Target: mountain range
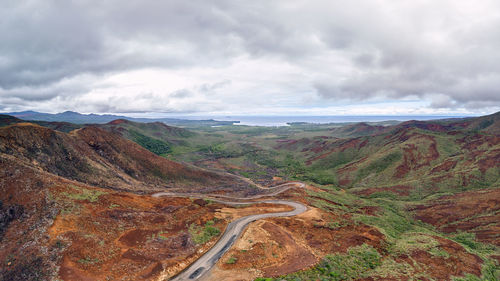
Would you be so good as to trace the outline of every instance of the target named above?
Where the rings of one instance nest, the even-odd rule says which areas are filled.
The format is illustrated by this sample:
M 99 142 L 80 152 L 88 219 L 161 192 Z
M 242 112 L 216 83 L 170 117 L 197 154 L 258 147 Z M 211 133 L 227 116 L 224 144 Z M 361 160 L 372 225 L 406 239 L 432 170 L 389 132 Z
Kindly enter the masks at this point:
M 5 113 L 5 115 L 13 116 L 25 120 L 27 120 L 57 122 L 66 122 L 78 124 L 101 124 L 110 122 L 117 119 L 123 119 L 132 121 L 145 123 L 148 122 L 163 122 L 172 125 L 177 125 L 177 126 L 194 124 L 209 125 L 230 125 L 234 123 L 238 123 L 238 121 L 217 121 L 212 119 L 204 120 L 192 120 L 172 118 L 136 118 L 125 116 L 106 114 L 101 115 L 97 114 L 82 114 L 77 112 L 69 111 L 54 114 L 48 113 L 44 113 L 33 111 L 23 111 L 21 112 L 17 112 Z

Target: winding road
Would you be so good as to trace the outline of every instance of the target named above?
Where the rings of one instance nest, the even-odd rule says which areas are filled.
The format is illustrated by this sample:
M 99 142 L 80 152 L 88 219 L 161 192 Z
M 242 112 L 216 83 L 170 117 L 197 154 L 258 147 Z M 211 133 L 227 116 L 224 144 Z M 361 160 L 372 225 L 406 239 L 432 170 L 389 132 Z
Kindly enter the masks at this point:
M 245 216 L 231 222 L 227 227 L 224 233 L 217 243 L 209 250 L 188 267 L 175 276 L 170 279 L 171 281 L 188 280 L 198 280 L 208 273 L 225 252 L 227 252 L 243 231 L 248 224 L 256 220 L 273 217 L 286 217 L 298 215 L 306 211 L 307 207 L 300 203 L 283 200 L 268 200 L 240 202 L 228 201 L 217 199 L 222 198 L 236 200 L 248 200 L 277 195 L 291 188 L 296 187 L 304 188 L 305 184 L 298 182 L 289 183 L 273 187 L 267 190 L 274 190 L 268 194 L 263 194 L 245 198 L 220 195 L 192 194 L 186 193 L 174 193 L 162 192 L 151 195 L 154 197 L 168 196 L 177 197 L 187 197 L 208 199 L 220 203 L 231 205 L 243 205 L 259 203 L 280 204 L 291 206 L 294 210 L 286 212 L 268 213 Z

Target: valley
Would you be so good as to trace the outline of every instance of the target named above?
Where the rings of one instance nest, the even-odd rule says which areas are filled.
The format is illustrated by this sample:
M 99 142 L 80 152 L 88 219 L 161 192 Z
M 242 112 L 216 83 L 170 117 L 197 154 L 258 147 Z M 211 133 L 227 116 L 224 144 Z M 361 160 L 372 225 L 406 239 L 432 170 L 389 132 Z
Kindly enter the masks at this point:
M 24 120 L 5 115 L 0 115 L 0 239 L 1 280 L 191 280 L 375 280 L 498 280 L 500 271 L 500 112 L 475 118 L 397 122 L 322 124 L 295 123 L 282 127 L 259 127 L 189 122 L 172 124 L 157 122 L 143 123 L 122 119 L 96 124 Z

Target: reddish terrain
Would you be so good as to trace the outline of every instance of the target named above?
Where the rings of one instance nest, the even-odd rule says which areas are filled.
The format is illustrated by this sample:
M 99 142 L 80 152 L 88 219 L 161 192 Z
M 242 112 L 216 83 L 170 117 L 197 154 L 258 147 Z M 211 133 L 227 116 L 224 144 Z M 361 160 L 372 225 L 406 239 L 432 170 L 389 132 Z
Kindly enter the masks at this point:
M 496 134 L 499 123 L 473 119 L 439 123 L 410 121 L 391 127 L 375 127 L 365 124 L 349 127 L 342 133 L 374 136 L 343 139 L 326 136 L 277 141 L 277 149 L 301 153 L 308 165 L 338 161 L 338 165 L 329 170 L 337 177 L 339 187 L 356 189 L 348 191 L 329 185 L 289 190 L 275 197 L 309 204 L 309 211 L 294 217 L 272 218 L 252 223 L 226 254 L 221 257 L 209 280 L 251 280 L 257 277 L 275 277 L 313 267 L 326 255 L 344 254 L 352 247 L 368 244 L 382 256 L 383 269 L 363 280 L 450 280 L 455 276 L 480 275 L 487 258 L 500 260 L 497 249 L 484 254 L 470 249 L 479 242 L 500 246 L 500 191 L 498 187 L 498 170 L 500 166 L 500 137 Z M 222 232 L 231 220 L 256 213 L 288 211 L 289 207 L 272 204 L 258 204 L 241 207 L 232 207 L 200 199 L 176 198 L 151 198 L 150 193 L 158 191 L 171 191 L 231 194 L 242 197 L 259 191 L 241 178 L 167 160 L 122 137 L 129 121 L 117 120 L 101 126 L 88 126 L 66 133 L 8 118 L 8 126 L 0 128 L 0 197 L 0 275 L 2 280 L 159 280 L 179 272 L 199 257 L 217 241 L 218 234 L 197 245 L 193 229 L 202 229 L 208 225 Z M 373 221 L 386 215 L 388 209 L 395 218 L 387 223 L 398 231 L 396 235 Z M 212 168 L 227 169 L 229 164 L 207 159 L 199 161 Z M 470 246 L 456 238 L 464 233 L 474 233 Z M 380 159 L 399 151 L 400 157 L 387 164 Z M 367 197 L 388 192 L 390 196 L 373 199 Z M 284 180 L 267 175 L 266 183 Z M 348 162 L 337 160 L 338 155 L 349 157 Z M 410 226 L 402 225 L 413 218 L 422 222 L 411 221 Z M 173 127 L 171 133 L 186 133 Z M 420 195 L 418 203 L 409 200 Z M 321 192 L 329 193 L 330 197 L 321 197 Z M 151 128 L 164 125 L 154 123 Z M 448 195 L 438 197 L 435 192 Z
M 208 280 L 241 280 L 234 277 L 242 275 L 242 280 L 250 280 L 260 276 L 278 276 L 290 273 L 313 266 L 318 261 L 327 254 L 338 253 L 345 253 L 351 247 L 366 244 L 373 246 L 382 256 L 384 260 L 392 260 L 401 264 L 400 269 L 389 272 L 382 276 L 375 275 L 367 280 L 409 280 L 409 276 L 418 276 L 422 280 L 429 278 L 436 280 L 450 280 L 455 276 L 462 276 L 466 274 L 481 275 L 482 258 L 470 253 L 456 242 L 436 236 L 428 236 L 434 241 L 433 247 L 444 253 L 440 255 L 430 254 L 427 250 L 416 247 L 399 254 L 390 254 L 386 237 L 377 228 L 353 221 L 351 214 L 326 212 L 320 209 L 312 207 L 307 212 L 295 217 L 269 219 L 251 224 L 232 249 L 222 257 L 217 266 Z M 304 191 L 294 190 L 287 192 L 279 197 L 303 202 Z M 364 212 L 377 216 L 378 210 L 371 208 L 365 208 Z
M 493 190 L 470 191 L 447 196 L 443 196 L 424 205 L 419 205 L 410 209 L 415 212 L 415 218 L 435 226 L 446 233 L 453 233 L 459 231 L 463 231 L 475 233 L 478 240 L 494 244 L 500 246 L 500 227 L 498 223 L 500 220 L 500 189 L 491 189 Z
M 222 231 L 230 220 L 249 213 L 275 212 L 289 209 L 281 206 L 265 204 L 232 209 L 220 204 L 207 203 L 203 200 L 191 200 L 187 198 L 152 198 L 151 196 L 94 187 L 53 175 L 19 163 L 11 156 L 1 155 L 0 160 L 2 165 L 0 186 L 3 191 L 0 195 L 3 210 L 10 214 L 8 224 L 3 226 L 4 231 L 0 254 L 0 260 L 5 260 L 7 265 L 0 273 L 7 280 L 22 280 L 18 276 L 25 276 L 25 280 L 36 280 L 59 276 L 63 280 L 148 280 L 176 273 L 198 257 L 214 243 L 214 237 L 207 244 L 197 245 L 193 240 L 189 229 L 191 225 L 202 226 L 209 221 L 215 222 L 214 227 Z
M 0 128 L 0 153 L 11 155 L 25 163 L 63 177 L 98 186 L 116 189 L 136 191 L 153 190 L 160 190 L 166 188 L 182 189 L 188 187 L 193 191 L 209 191 L 212 186 L 217 186 L 220 191 L 226 190 L 230 192 L 249 192 L 248 184 L 235 177 L 215 173 L 193 167 L 189 167 L 163 158 L 152 153 L 135 143 L 96 127 L 86 127 L 67 134 L 29 123 L 22 123 L 16 125 Z

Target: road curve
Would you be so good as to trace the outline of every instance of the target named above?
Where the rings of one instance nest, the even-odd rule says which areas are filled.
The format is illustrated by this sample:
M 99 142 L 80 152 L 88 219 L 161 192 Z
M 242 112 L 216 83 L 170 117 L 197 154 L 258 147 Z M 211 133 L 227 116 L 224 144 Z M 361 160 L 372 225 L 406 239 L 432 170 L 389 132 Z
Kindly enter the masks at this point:
M 248 224 L 256 220 L 273 217 L 286 217 L 298 215 L 306 211 L 307 207 L 300 203 L 283 200 L 268 200 L 244 202 L 240 202 L 224 201 L 216 198 L 223 198 L 240 200 L 260 198 L 266 196 L 273 196 L 292 188 L 292 185 L 296 186 L 305 187 L 304 183 L 294 182 L 271 188 L 278 190 L 269 194 L 255 196 L 244 198 L 196 194 L 188 194 L 168 193 L 164 192 L 153 194 L 154 197 L 167 196 L 193 197 L 198 198 L 206 198 L 221 203 L 232 205 L 237 205 L 261 203 L 280 204 L 291 206 L 294 210 L 287 212 L 283 212 L 260 214 L 245 216 L 231 222 L 227 227 L 224 233 L 217 243 L 208 251 L 180 273 L 170 279 L 171 281 L 190 280 L 198 280 L 207 274 L 226 251 L 227 252 Z
M 189 193 L 185 193 L 163 192 L 159 192 L 151 195 L 154 197 L 160 197 L 164 196 L 179 197 L 202 198 L 211 199 L 209 200 L 216 201 L 213 199 L 222 198 L 234 200 L 249 200 L 278 195 L 279 194 L 287 190 L 295 187 L 304 188 L 306 184 L 299 182 L 290 182 L 287 183 L 268 188 L 265 189 L 266 193 L 245 197 L 236 197 L 217 194 L 211 194 Z M 218 202 L 231 204 L 230 201 L 220 201 Z M 254 203 L 253 201 L 248 203 Z

